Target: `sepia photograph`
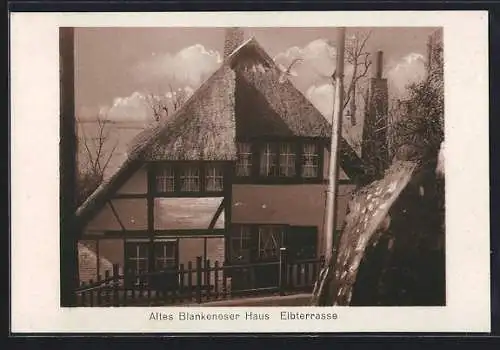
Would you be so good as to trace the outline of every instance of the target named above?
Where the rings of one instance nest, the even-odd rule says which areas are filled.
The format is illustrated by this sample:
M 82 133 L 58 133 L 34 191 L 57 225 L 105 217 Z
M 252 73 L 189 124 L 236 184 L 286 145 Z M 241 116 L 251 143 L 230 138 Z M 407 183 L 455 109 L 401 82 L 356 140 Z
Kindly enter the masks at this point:
M 52 333 L 217 333 L 482 332 L 490 330 L 490 301 L 488 135 L 488 17 L 486 12 L 357 11 L 329 12 L 180 13 L 18 13 L 11 17 L 12 152 L 11 317 L 14 331 Z
M 420 306 L 445 305 L 445 279 L 444 169 L 440 151 L 444 144 L 443 30 L 429 27 L 287 28 L 232 27 L 228 28 L 61 28 L 62 39 L 73 41 L 60 60 L 75 62 L 61 71 L 74 73 L 75 130 L 77 139 L 76 226 L 74 233 L 78 238 L 78 286 L 75 291 L 77 306 L 154 306 L 199 304 L 214 305 L 311 305 Z

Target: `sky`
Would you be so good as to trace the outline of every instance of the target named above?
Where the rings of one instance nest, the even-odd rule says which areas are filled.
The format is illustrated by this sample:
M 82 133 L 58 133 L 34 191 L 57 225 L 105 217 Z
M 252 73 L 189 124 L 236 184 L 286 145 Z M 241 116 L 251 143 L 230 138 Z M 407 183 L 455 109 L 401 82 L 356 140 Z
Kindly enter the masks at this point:
M 151 94 L 170 98 L 173 92 L 186 95 L 190 94 L 221 65 L 225 28 L 171 28 L 75 28 L 75 92 L 77 117 L 83 120 L 90 120 L 100 113 L 109 119 L 118 122 L 146 122 L 151 118 L 145 97 Z M 331 114 L 333 90 L 329 78 L 335 65 L 335 28 L 244 28 L 246 39 L 253 36 L 277 63 L 286 66 L 297 57 L 303 59 L 294 66 L 290 80 L 325 116 Z M 384 51 L 384 77 L 388 79 L 389 91 L 392 98 L 403 95 L 407 84 L 423 78 L 427 37 L 437 28 L 402 27 L 396 28 L 348 28 L 346 36 L 370 34 L 366 48 L 367 52 Z

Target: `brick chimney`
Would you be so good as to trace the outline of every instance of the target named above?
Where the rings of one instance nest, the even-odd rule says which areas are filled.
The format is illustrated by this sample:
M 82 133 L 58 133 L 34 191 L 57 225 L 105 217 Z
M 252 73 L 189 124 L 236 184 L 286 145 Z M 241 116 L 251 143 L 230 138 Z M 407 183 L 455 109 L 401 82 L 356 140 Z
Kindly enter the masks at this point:
M 431 77 L 434 74 L 438 74 L 443 75 L 443 33 L 442 29 L 438 29 L 431 34 L 428 38 L 427 45 L 427 51 L 426 68 L 427 78 Z
M 244 40 L 244 30 L 238 27 L 230 27 L 232 28 L 227 28 L 225 32 L 224 53 L 224 59 L 225 59 L 236 49 L 241 45 L 243 44 Z
M 368 180 L 369 181 L 382 177 L 389 164 L 389 156 L 387 138 L 388 116 L 388 90 L 387 79 L 383 78 L 383 51 L 378 51 L 372 55 L 373 59 L 371 67 L 371 75 L 367 92 L 367 103 L 365 107 L 364 116 L 363 132 L 361 150 L 361 156 L 365 164 L 369 166 L 367 170 Z

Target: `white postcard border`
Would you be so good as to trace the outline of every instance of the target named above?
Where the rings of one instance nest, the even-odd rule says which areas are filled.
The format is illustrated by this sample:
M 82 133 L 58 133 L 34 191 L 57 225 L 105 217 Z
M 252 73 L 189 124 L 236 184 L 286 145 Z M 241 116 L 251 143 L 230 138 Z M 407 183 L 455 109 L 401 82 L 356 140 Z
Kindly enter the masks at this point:
M 246 332 L 371 332 L 375 331 L 434 332 L 488 332 L 490 328 L 489 214 L 488 99 L 488 15 L 486 11 L 384 12 L 306 12 L 201 13 L 11 13 L 11 199 L 11 332 L 18 332 Z M 386 27 L 411 26 L 436 26 L 444 28 L 445 71 L 446 179 L 447 231 L 446 235 L 447 269 L 447 307 L 383 307 L 289 308 L 277 307 L 243 308 L 172 307 L 156 308 L 60 308 L 59 303 L 59 73 L 58 28 L 62 26 L 86 27 L 111 26 L 316 26 L 382 26 Z M 149 321 L 151 311 L 177 314 L 182 311 L 195 312 L 241 313 L 243 321 Z M 319 312 L 337 312 L 338 320 L 283 321 L 280 316 L 281 311 Z M 244 321 L 244 313 L 250 312 L 269 313 L 270 321 Z

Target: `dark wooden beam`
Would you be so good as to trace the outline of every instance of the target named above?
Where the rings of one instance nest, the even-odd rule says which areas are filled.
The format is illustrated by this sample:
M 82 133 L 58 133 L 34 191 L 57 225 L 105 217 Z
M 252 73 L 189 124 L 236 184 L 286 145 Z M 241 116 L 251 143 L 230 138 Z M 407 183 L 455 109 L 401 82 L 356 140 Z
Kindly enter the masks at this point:
M 271 185 L 282 185 L 284 186 L 289 185 L 312 184 L 327 184 L 329 180 L 321 178 L 322 174 L 320 174 L 321 176 L 320 178 L 302 178 L 298 179 L 293 177 L 288 178 L 286 177 L 261 177 L 255 178 L 235 177 L 232 184 L 248 184 Z M 338 182 L 340 184 L 357 184 L 349 179 L 339 179 Z
M 204 229 L 183 229 L 179 230 L 158 230 L 154 231 L 154 235 L 153 240 L 157 238 L 166 237 L 180 237 L 180 238 L 192 236 L 202 237 L 203 236 L 221 236 L 225 234 L 225 229 L 214 229 L 210 230 Z M 87 234 L 85 238 L 92 239 L 99 238 L 103 239 L 116 238 L 142 238 L 149 239 L 151 238 L 150 233 L 146 230 L 137 230 L 124 232 L 119 230 L 109 230 L 104 232 L 104 234 Z
M 114 206 L 111 201 L 108 201 L 108 204 L 111 209 L 114 216 L 117 220 L 123 232 L 127 231 L 117 212 Z
M 217 221 L 221 214 L 224 210 L 225 206 L 225 202 L 226 200 L 224 197 L 220 204 L 211 221 L 208 227 L 209 231 L 210 230 L 214 228 Z
M 74 32 L 73 28 L 60 27 L 59 32 L 59 52 L 60 58 L 59 62 L 60 76 L 60 163 L 60 258 L 60 282 L 61 307 L 76 306 L 76 298 L 75 291 L 78 286 L 78 232 L 74 220 L 74 216 L 76 209 L 76 154 L 77 144 L 75 116 L 74 75 Z
M 154 230 L 152 239 L 164 237 L 178 237 L 180 238 L 192 236 L 200 236 L 198 237 L 207 236 L 222 236 L 226 233 L 225 229 L 219 228 L 210 230 L 206 229 L 178 229 L 158 230 Z M 85 234 L 84 239 L 99 239 L 122 238 L 138 238 L 151 239 L 150 231 L 146 230 L 129 230 L 125 232 L 121 230 L 108 230 L 101 233 L 89 233 Z
M 217 197 L 221 197 L 225 196 L 223 191 L 211 192 L 198 192 L 200 191 L 192 192 L 181 192 L 175 191 L 177 192 L 156 193 L 155 196 L 157 198 L 196 198 Z M 142 198 L 140 197 L 134 197 L 137 198 Z M 146 197 L 148 196 L 143 196 Z
M 148 197 L 147 193 L 143 193 L 145 194 L 115 194 L 113 197 L 112 195 L 112 199 L 144 199 Z

